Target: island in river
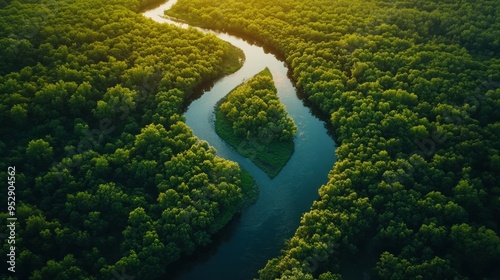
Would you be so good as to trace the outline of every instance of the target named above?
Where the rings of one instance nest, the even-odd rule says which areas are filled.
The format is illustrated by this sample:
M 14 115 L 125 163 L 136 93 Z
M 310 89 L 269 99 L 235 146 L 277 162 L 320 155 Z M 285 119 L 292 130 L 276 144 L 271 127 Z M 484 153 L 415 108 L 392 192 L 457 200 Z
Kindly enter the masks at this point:
M 284 105 L 280 103 L 271 73 L 267 67 L 265 69 L 234 89 L 225 97 L 219 101 L 216 107 L 216 116 L 215 127 L 217 134 L 244 156 L 250 159 L 270 177 L 274 178 L 287 163 L 294 151 L 294 138 L 297 128 L 292 118 L 288 116 Z

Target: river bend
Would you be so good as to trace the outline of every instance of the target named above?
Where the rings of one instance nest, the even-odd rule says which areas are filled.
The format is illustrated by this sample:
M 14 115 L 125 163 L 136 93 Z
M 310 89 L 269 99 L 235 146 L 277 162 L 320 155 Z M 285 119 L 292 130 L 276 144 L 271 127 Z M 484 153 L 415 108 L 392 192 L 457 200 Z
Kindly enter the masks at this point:
M 247 209 L 238 217 L 206 248 L 200 249 L 191 257 L 168 267 L 166 276 L 161 278 L 200 280 L 207 279 L 251 279 L 257 276 L 258 270 L 264 267 L 268 259 L 278 256 L 285 239 L 292 237 L 303 213 L 308 211 L 313 201 L 318 198 L 318 188 L 327 182 L 327 176 L 335 161 L 335 143 L 327 133 L 324 123 L 313 115 L 298 97 L 295 89 L 287 74 L 288 70 L 284 62 L 280 61 L 272 54 L 266 53 L 262 47 L 251 44 L 235 36 L 198 28 L 201 32 L 214 34 L 219 38 L 243 50 L 246 57 L 245 63 L 238 71 L 219 80 L 199 98 L 192 102 L 185 113 L 186 122 L 198 138 L 205 140 L 217 150 L 217 155 L 237 162 L 252 174 L 261 189 L 258 201 Z M 269 68 L 273 76 L 280 100 L 284 105 L 298 127 L 295 143 L 295 151 L 290 160 L 280 173 L 272 180 L 248 159 L 241 156 L 215 133 L 214 124 L 214 105 L 235 87 L 264 69 Z M 175 4 L 176 0 L 172 0 L 142 14 L 160 23 L 170 23 L 186 29 L 189 25 L 174 22 L 163 17 L 163 12 Z

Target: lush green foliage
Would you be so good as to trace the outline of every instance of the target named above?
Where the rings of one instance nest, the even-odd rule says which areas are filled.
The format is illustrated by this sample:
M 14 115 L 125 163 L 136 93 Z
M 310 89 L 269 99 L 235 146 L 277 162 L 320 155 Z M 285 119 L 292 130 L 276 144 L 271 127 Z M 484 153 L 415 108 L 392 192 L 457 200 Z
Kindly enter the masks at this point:
M 330 181 L 319 190 L 320 198 L 302 218 L 301 224 L 279 257 L 271 260 L 260 273 L 261 279 L 339 279 L 342 267 L 346 270 L 361 255 L 371 256 L 367 264 L 374 266 L 371 277 L 383 279 L 466 279 L 499 278 L 500 244 L 498 218 L 500 214 L 500 141 L 500 88 L 500 4 L 494 0 L 465 1 L 355 0 L 314 0 L 238 1 L 180 0 L 171 13 L 196 24 L 251 36 L 269 46 L 285 57 L 297 85 L 305 98 L 329 117 L 338 143 L 337 153 L 338 161 L 330 175 Z
M 214 149 L 194 136 L 181 115 L 184 105 L 196 87 L 240 67 L 241 52 L 212 35 L 204 35 L 194 30 L 183 30 L 167 25 L 158 24 L 136 13 L 138 9 L 149 2 L 84 0 L 80 1 L 2 1 L 0 12 L 0 134 L 0 169 L 6 171 L 8 166 L 16 166 L 16 215 L 18 219 L 16 247 L 16 278 L 21 279 L 110 279 L 124 271 L 140 279 L 150 279 L 162 272 L 166 264 L 210 241 L 211 236 L 221 228 L 256 195 L 255 183 L 235 163 L 216 157 Z M 9 244 L 2 242 L 1 254 L 5 257 Z M 7 182 L 6 173 L 2 171 L 1 182 Z M 6 201 L 5 192 L 1 192 L 1 201 Z M 2 270 L 0 278 L 6 277 L 7 270 Z M 2 212 L 0 218 L 5 221 L 6 213 Z
M 216 109 L 216 116 L 215 127 L 218 134 L 243 155 L 249 158 L 272 178 L 276 176 L 289 160 L 294 150 L 293 139 L 297 129 L 292 119 L 288 117 L 284 105 L 280 103 L 270 70 L 267 68 L 237 87 L 221 100 Z
M 231 121 L 234 132 L 237 136 L 244 137 L 247 139 L 256 138 L 266 138 L 267 142 L 278 141 L 285 141 L 292 140 L 297 129 L 292 119 L 288 117 L 284 106 L 280 103 L 274 83 L 270 72 L 267 68 L 259 73 L 230 92 L 220 105 L 221 112 Z

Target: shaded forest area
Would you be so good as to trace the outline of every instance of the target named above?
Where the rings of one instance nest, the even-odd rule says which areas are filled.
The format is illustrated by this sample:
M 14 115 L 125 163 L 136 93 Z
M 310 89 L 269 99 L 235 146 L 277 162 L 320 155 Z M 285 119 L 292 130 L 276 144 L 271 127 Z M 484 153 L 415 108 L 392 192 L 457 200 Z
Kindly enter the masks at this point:
M 260 272 L 260 279 L 338 279 L 349 274 L 354 263 L 367 268 L 356 276 L 377 279 L 496 279 L 500 277 L 500 244 L 498 218 L 500 214 L 500 88 L 500 4 L 493 0 L 464 1 L 356 0 L 314 0 L 238 1 L 180 0 L 168 13 L 197 25 L 252 37 L 284 56 L 297 86 L 307 100 L 328 117 L 338 144 L 337 153 L 338 159 L 329 176 L 330 181 L 319 189 L 320 197 L 303 216 L 294 236 L 286 242 L 281 255 L 269 261 Z
M 248 201 L 246 194 L 251 192 L 255 199 L 255 183 L 235 163 L 215 156 L 215 150 L 195 137 L 184 122 L 183 110 L 191 94 L 202 84 L 241 68 L 242 52 L 212 35 L 203 35 L 194 29 L 186 30 L 156 23 L 137 13 L 150 2 L 84 0 L 77 1 L 0 1 L 0 133 L 0 169 L 6 171 L 8 166 L 15 166 L 16 170 L 16 274 L 10 274 L 6 269 L 1 271 L 2 279 L 107 279 L 123 273 L 142 279 L 150 279 L 163 273 L 165 265 L 209 242 L 212 235 L 221 229 Z M 1 255 L 6 256 L 10 245 L 2 239 Z M 7 172 L 1 172 L 1 180 L 7 183 Z M 2 211 L 0 218 L 5 221 L 9 214 Z M 7 201 L 5 192 L 1 191 L 0 200 Z
M 219 102 L 215 110 L 216 115 L 215 128 L 218 135 L 244 156 L 249 158 L 271 178 L 274 178 L 287 163 L 294 151 L 294 139 L 297 129 L 293 119 L 289 117 L 285 107 L 279 99 L 270 69 L 265 69 L 238 86 Z

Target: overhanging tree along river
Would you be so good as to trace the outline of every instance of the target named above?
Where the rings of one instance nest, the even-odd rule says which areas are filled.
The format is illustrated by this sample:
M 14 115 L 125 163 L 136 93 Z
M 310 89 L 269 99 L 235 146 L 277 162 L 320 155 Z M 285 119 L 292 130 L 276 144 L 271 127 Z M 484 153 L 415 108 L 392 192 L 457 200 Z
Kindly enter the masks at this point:
M 20 279 L 106 279 L 128 274 L 144 280 L 165 272 L 165 265 L 203 245 L 255 196 L 252 180 L 233 163 L 215 156 L 215 151 L 206 143 L 194 137 L 181 116 L 184 106 L 189 103 L 197 87 L 240 68 L 243 58 L 238 50 L 211 35 L 203 36 L 192 29 L 184 31 L 174 27 L 156 24 L 134 13 L 146 3 L 82 1 L 75 3 L 60 1 L 43 3 L 12 3 L 2 6 L 2 44 L 6 51 L 2 53 L 1 91 L 2 103 L 2 148 L 2 164 L 18 166 L 17 185 L 19 190 L 18 215 L 17 266 L 22 268 L 12 277 Z M 300 215 L 317 195 L 316 190 L 304 187 L 306 180 L 318 186 L 325 182 L 328 169 L 333 163 L 333 144 L 321 122 L 314 118 L 296 97 L 283 64 L 261 49 L 234 38 L 236 45 L 268 62 L 280 93 L 294 98 L 284 102 L 303 131 L 297 138 L 296 156 L 274 181 L 269 180 L 244 158 L 233 158 L 254 174 L 264 190 L 257 204 L 236 220 L 244 234 L 235 234 L 233 240 L 252 256 L 247 262 L 241 259 L 228 276 L 240 272 L 245 276 L 254 275 L 269 257 L 278 254 L 283 238 L 291 236 Z M 224 85 L 230 89 L 261 70 L 249 62 Z M 209 117 L 193 103 L 186 115 L 188 125 L 197 131 Z M 323 161 L 318 168 L 311 164 L 306 168 L 299 168 L 305 154 Z M 230 159 L 229 153 L 213 141 L 220 155 Z M 314 145 L 317 140 L 325 142 L 326 150 Z M 2 253 L 9 250 L 8 244 L 2 244 Z M 232 253 L 226 260 L 236 259 Z M 191 118 L 192 111 L 199 119 Z M 257 252 L 267 252 L 259 257 Z
M 270 260 L 260 272 L 260 279 L 328 279 L 373 277 L 379 279 L 494 279 L 499 277 L 500 244 L 498 218 L 500 214 L 499 164 L 500 78 L 499 50 L 500 8 L 498 1 L 408 1 L 404 0 L 336 1 L 314 0 L 280 1 L 226 1 L 180 0 L 168 13 L 197 25 L 252 37 L 279 52 L 290 66 L 297 86 L 308 100 L 330 118 L 339 146 L 336 150 L 338 161 L 330 174 L 330 181 L 319 190 L 320 197 L 302 218 L 301 224 L 280 255 Z
M 291 237 L 300 220 L 300 216 L 309 209 L 312 202 L 318 195 L 317 188 L 327 182 L 327 175 L 335 160 L 334 150 L 335 144 L 327 132 L 323 122 L 316 118 L 297 96 L 291 81 L 287 76 L 288 71 L 283 62 L 278 60 L 273 54 L 266 53 L 263 48 L 249 43 L 237 37 L 222 33 L 215 33 L 220 38 L 231 43 L 244 51 L 246 59 L 241 69 L 219 81 L 198 99 L 193 101 L 185 114 L 187 123 L 198 137 L 207 141 L 214 146 L 220 156 L 236 161 L 253 175 L 260 187 L 259 200 L 246 210 L 242 214 L 217 240 L 210 248 L 196 252 L 195 257 L 182 259 L 167 267 L 167 273 L 162 277 L 172 277 L 172 273 L 175 279 L 232 279 L 250 279 L 257 276 L 257 272 L 266 262 L 270 258 L 278 254 L 285 239 Z M 217 102 L 239 85 L 261 71 L 264 67 L 268 67 L 273 77 L 280 101 L 285 106 L 287 111 L 298 127 L 294 143 L 294 153 L 286 165 L 275 178 L 271 179 L 248 159 L 242 156 L 217 135 L 214 128 L 214 108 Z M 158 16 L 175 3 L 170 1 L 156 9 L 144 14 L 161 22 L 167 22 L 188 28 L 187 24 L 180 24 Z M 214 32 L 205 29 L 204 32 Z
M 15 244 L 2 242 L 2 256 L 14 250 L 16 272 L 1 270 L 1 279 L 109 279 L 125 273 L 141 279 L 149 279 L 161 274 L 167 264 L 209 242 L 212 236 L 255 199 L 255 181 L 235 163 L 216 156 L 213 148 L 193 135 L 182 114 L 196 88 L 219 77 L 232 73 L 242 66 L 243 52 L 222 40 L 193 31 L 156 23 L 137 13 L 147 3 L 128 1 L 90 1 L 69 1 L 11 1 L 1 3 L 0 66 L 1 170 L 16 166 L 16 210 L 8 214 L 2 211 L 2 220 L 15 215 L 17 220 Z M 1 179 L 7 182 L 7 173 L 1 172 Z M 6 192 L 2 192 L 1 200 L 6 201 Z

